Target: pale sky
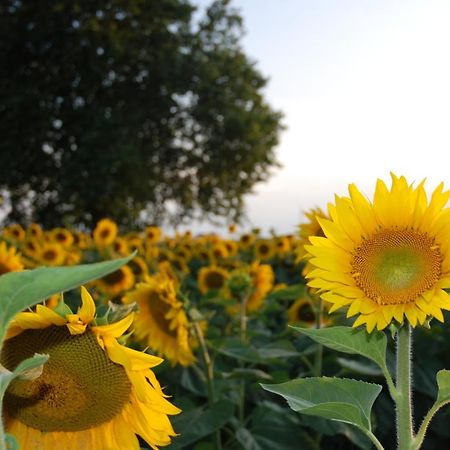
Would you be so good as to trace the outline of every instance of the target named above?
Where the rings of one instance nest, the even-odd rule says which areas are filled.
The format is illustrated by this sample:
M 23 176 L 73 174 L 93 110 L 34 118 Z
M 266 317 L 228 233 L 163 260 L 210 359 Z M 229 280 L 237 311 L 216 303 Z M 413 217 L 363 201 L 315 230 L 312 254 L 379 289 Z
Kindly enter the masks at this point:
M 427 178 L 430 189 L 443 180 L 450 189 L 450 87 L 450 0 L 233 0 L 232 4 L 241 10 L 247 33 L 243 42 L 244 48 L 264 75 L 271 79 L 266 89 L 267 98 L 274 107 L 283 111 L 287 128 L 276 151 L 283 168 L 276 171 L 269 182 L 256 186 L 254 194 L 247 197 L 247 210 L 251 225 L 267 230 L 272 227 L 281 233 L 294 232 L 305 210 L 332 201 L 334 193 L 345 194 L 349 183 L 354 182 L 371 197 L 376 178 L 388 180 L 390 171 L 404 175 L 411 181 Z

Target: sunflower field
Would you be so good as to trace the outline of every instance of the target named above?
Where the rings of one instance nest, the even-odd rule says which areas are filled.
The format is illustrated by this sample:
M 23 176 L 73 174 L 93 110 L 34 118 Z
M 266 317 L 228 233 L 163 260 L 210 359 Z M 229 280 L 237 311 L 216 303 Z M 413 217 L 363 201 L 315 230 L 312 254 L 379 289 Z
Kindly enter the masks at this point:
M 348 197 L 337 197 L 327 210 L 315 209 L 307 212 L 304 222 L 290 235 L 263 235 L 258 229 L 244 230 L 233 224 L 220 234 L 196 235 L 188 231 L 169 236 L 156 226 L 124 231 L 108 218 L 99 221 L 93 230 L 60 228 L 46 230 L 34 223 L 24 227 L 16 223 L 2 228 L 0 239 L 0 294 L 12 295 L 4 286 L 14 282 L 16 295 L 28 281 L 23 275 L 46 271 L 35 291 L 36 301 L 46 293 L 44 301 L 15 315 L 9 323 L 0 356 L 2 374 L 18 374 L 4 391 L 2 418 L 9 449 L 137 449 L 247 450 L 352 449 L 445 449 L 449 438 L 449 409 L 438 410 L 450 401 L 450 365 L 450 332 L 444 321 L 450 302 L 445 289 L 450 288 L 449 224 L 450 210 L 444 207 L 450 195 L 439 186 L 428 201 L 422 183 L 417 188 L 394 176 L 391 189 L 379 181 L 372 203 L 350 184 Z M 67 274 L 95 267 L 75 283 L 63 283 Z M 411 367 L 409 327 L 414 327 L 414 362 Z M 24 359 L 35 357 L 33 369 L 22 368 Z M 412 413 L 423 420 L 412 423 Z

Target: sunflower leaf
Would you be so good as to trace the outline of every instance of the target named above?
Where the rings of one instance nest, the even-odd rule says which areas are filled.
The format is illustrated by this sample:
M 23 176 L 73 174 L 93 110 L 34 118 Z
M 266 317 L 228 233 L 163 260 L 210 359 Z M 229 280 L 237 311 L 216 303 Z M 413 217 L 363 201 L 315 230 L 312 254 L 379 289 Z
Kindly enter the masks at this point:
M 336 421 L 352 424 L 364 431 L 371 431 L 370 419 L 371 409 L 375 400 L 383 387 L 379 385 L 350 379 L 322 377 L 320 378 L 308 378 L 293 380 L 285 383 L 273 385 L 260 385 L 266 390 L 280 395 L 286 399 L 290 408 L 302 414 L 317 416 Z
M 48 361 L 49 357 L 48 355 L 40 354 L 36 354 L 32 357 L 27 359 L 18 364 L 13 373 L 15 377 L 19 378 L 21 380 L 33 380 L 39 377 L 42 373 L 44 364 Z
M 386 355 L 387 339 L 383 332 L 374 331 L 368 334 L 364 329 L 355 329 L 350 327 L 340 326 L 326 328 L 316 329 L 310 328 L 290 327 L 295 330 L 309 337 L 320 344 L 337 351 L 350 354 L 359 354 L 371 360 L 384 369 L 386 366 Z
M 67 267 L 54 267 L 50 268 L 46 267 L 20 272 L 12 272 L 4 274 L 0 278 L 0 342 L 3 342 L 7 327 L 9 323 L 15 315 L 23 310 L 36 304 L 57 293 L 67 291 L 90 281 L 103 276 L 116 270 L 135 256 L 135 252 L 128 257 L 104 262 Z

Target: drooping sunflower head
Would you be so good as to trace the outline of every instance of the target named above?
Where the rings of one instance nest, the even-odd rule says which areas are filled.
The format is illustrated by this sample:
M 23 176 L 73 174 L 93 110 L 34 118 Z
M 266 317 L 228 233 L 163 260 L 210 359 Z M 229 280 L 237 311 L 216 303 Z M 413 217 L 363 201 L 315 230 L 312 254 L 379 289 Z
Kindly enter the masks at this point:
M 175 282 L 163 272 L 156 275 L 146 277 L 144 281 L 138 284 L 134 290 L 127 293 L 123 299 L 124 304 L 136 303 L 138 307 L 138 312 L 135 317 L 135 334 L 138 339 L 144 341 L 148 346 L 167 358 L 174 364 L 178 363 L 184 366 L 192 364 L 195 359 L 191 348 L 189 334 L 189 322 L 182 303 L 178 298 Z
M 229 272 L 225 269 L 221 267 L 214 265 L 209 266 L 201 268 L 198 274 L 198 286 L 201 293 L 204 294 L 210 291 L 219 291 L 225 287 L 227 280 L 229 276 Z
M 52 450 L 58 442 L 58 447 L 64 450 L 85 448 L 103 450 L 125 448 L 140 449 L 137 433 L 153 448 L 169 444 L 174 432 L 167 417 L 180 411 L 167 401 L 151 368 L 163 362 L 160 358 L 124 347 L 116 341 L 132 325 L 133 313 L 114 323 L 98 326 L 95 317 L 96 310 L 94 302 L 88 292 L 82 287 L 82 306 L 77 313 L 72 313 L 67 306 L 54 310 L 39 304 L 34 312 L 24 312 L 17 315 L 12 323 L 0 356 L 0 363 L 12 371 L 21 361 L 38 353 L 49 354 L 49 360 L 43 367 L 42 375 L 33 380 L 14 380 L 9 386 L 5 396 L 3 415 L 6 419 L 6 429 L 18 439 L 21 448 L 29 450 Z
M 450 310 L 450 299 L 444 289 L 450 287 L 450 209 L 446 207 L 450 192 L 444 191 L 442 184 L 437 187 L 428 201 L 423 182 L 416 187 L 408 184 L 405 178 L 392 175 L 392 186 L 389 190 L 383 181 L 378 180 L 373 201 L 368 201 L 353 184 L 349 186 L 349 197 L 336 197 L 335 204 L 329 204 L 330 220 L 318 218 L 325 237 L 310 237 L 311 245 L 305 246 L 311 257 L 310 262 L 316 268 L 307 275 L 310 280 L 308 285 L 323 291 L 322 298 L 331 303 L 330 313 L 348 305 L 348 318 L 359 314 L 353 326 L 365 324 L 369 333 L 375 326 L 381 331 L 394 320 L 402 324 L 405 317 L 412 326 L 424 323 L 427 317 L 434 317 L 443 322 L 442 310 Z
M 0 276 L 8 272 L 19 271 L 24 270 L 24 265 L 22 261 L 20 253 L 17 252 L 16 248 L 12 246 L 8 247 L 5 242 L 0 242 Z
M 95 244 L 98 248 L 103 248 L 108 246 L 112 244 L 116 238 L 118 233 L 118 229 L 117 224 L 113 221 L 106 218 L 99 221 L 96 226 L 93 232 L 93 237 Z

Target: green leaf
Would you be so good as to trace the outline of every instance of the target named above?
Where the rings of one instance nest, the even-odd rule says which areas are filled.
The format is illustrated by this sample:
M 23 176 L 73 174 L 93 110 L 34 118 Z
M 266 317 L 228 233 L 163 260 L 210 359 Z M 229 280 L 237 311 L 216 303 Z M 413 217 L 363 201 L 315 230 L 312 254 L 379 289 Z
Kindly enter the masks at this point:
M 278 300 L 295 300 L 302 296 L 306 295 L 306 288 L 304 284 L 295 284 L 297 285 L 292 285 L 283 289 L 276 290 L 275 292 L 271 292 L 267 297 L 267 301 Z
M 171 445 L 167 448 L 171 450 L 182 449 L 186 448 L 191 444 L 213 433 L 223 427 L 230 419 L 234 414 L 234 405 L 231 401 L 221 400 L 214 404 L 208 409 L 199 408 L 182 414 L 179 420 L 172 420 L 175 431 L 181 435 L 174 438 Z
M 0 342 L 3 342 L 4 337 L 9 322 L 16 314 L 57 293 L 67 291 L 87 282 L 103 276 L 116 270 L 135 256 L 133 254 L 127 257 L 111 261 L 67 267 L 57 267 L 51 268 L 45 267 L 27 271 L 6 273 L 0 277 Z
M 336 360 L 343 368 L 349 371 L 358 373 L 363 375 L 374 376 L 381 376 L 382 372 L 379 367 L 366 360 L 360 361 L 348 358 L 338 357 Z
M 223 373 L 224 378 L 239 379 L 243 379 L 251 381 L 262 380 L 272 380 L 272 376 L 262 370 L 258 369 L 244 368 L 234 368 L 231 372 L 227 373 Z
M 444 370 L 439 371 L 436 376 L 437 380 L 438 388 L 438 392 L 437 403 L 444 404 L 450 402 L 450 370 Z
M 371 360 L 384 369 L 386 365 L 386 354 L 387 340 L 384 332 L 375 331 L 368 333 L 363 329 L 355 329 L 350 327 L 341 326 L 324 328 L 318 329 L 310 328 L 290 327 L 309 337 L 315 341 L 327 347 L 340 352 L 351 354 L 359 354 Z
M 43 368 L 44 364 L 48 361 L 49 355 L 37 354 L 37 353 L 32 357 L 27 359 L 18 364 L 13 373 L 15 377 L 17 377 L 22 380 L 33 380 L 39 377 L 42 373 Z
M 323 378 L 311 378 L 299 379 L 276 385 L 261 385 L 264 389 L 282 396 L 287 400 L 289 405 L 293 410 L 304 414 L 321 417 L 341 422 L 352 424 L 364 430 L 371 430 L 370 415 L 372 406 L 382 387 L 378 385 L 350 379 L 346 379 L 322 377 Z

